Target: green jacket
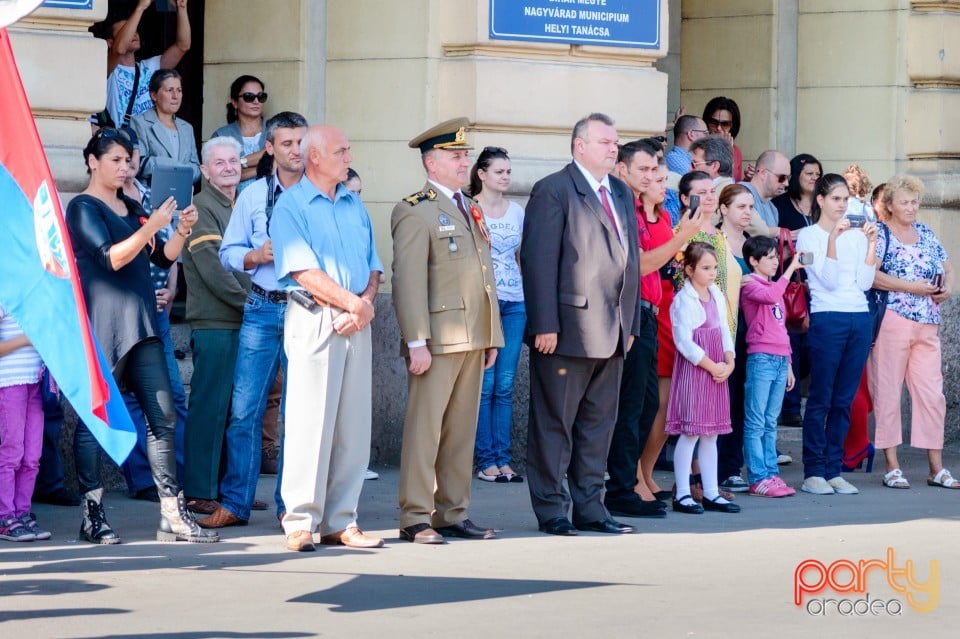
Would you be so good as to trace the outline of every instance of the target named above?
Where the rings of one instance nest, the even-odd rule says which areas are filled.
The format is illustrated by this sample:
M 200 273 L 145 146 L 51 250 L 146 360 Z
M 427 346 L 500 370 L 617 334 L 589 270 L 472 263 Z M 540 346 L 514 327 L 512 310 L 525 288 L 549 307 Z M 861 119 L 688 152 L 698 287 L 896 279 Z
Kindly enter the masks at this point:
M 186 317 L 193 329 L 239 329 L 242 321 L 244 304 L 252 282 L 247 274 L 229 271 L 222 266 L 218 255 L 222 240 L 222 236 L 231 216 L 233 204 L 228 197 L 202 178 L 200 193 L 193 199 L 198 211 L 198 219 L 186 244 L 183 253 L 183 265 L 187 288 Z

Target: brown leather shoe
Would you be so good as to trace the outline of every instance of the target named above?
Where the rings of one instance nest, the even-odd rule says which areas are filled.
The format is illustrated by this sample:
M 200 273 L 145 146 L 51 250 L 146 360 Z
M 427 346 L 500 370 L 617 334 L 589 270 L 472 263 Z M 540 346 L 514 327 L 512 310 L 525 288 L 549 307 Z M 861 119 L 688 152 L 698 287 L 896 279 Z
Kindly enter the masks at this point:
M 215 500 L 192 497 L 185 497 L 187 508 L 193 512 L 198 514 L 209 515 L 213 514 L 221 505 Z
M 364 534 L 358 527 L 350 527 L 340 532 L 321 536 L 321 544 L 326 545 L 342 545 L 355 548 L 378 548 L 384 545 L 384 539 Z
M 308 552 L 316 550 L 313 541 L 313 535 L 307 531 L 297 531 L 286 536 L 286 545 L 289 550 L 300 552 Z
M 446 543 L 442 536 L 435 530 L 428 525 L 430 524 L 420 523 L 400 529 L 399 533 L 400 539 L 422 544 L 442 544 Z
M 224 507 L 220 506 L 210 515 L 202 519 L 197 520 L 197 524 L 204 528 L 220 528 L 238 525 L 247 525 L 248 522 L 240 519 Z

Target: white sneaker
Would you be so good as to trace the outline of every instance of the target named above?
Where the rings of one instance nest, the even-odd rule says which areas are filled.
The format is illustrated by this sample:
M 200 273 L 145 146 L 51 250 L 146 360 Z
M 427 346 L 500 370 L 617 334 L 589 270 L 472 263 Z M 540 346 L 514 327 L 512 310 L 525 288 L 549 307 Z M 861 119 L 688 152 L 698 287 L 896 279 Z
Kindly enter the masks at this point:
M 833 489 L 835 493 L 847 495 L 857 494 L 860 492 L 857 488 L 842 477 L 839 476 L 832 479 L 827 482 Z
M 368 468 L 366 469 L 364 479 L 367 480 L 375 480 L 379 479 L 379 474 L 376 472 Z
M 820 495 L 828 495 L 836 493 L 834 489 L 823 477 L 812 476 L 806 478 L 801 485 L 801 491 L 808 493 Z
M 787 454 L 781 453 L 778 454 L 777 463 L 779 465 L 788 465 L 793 462 L 793 458 Z

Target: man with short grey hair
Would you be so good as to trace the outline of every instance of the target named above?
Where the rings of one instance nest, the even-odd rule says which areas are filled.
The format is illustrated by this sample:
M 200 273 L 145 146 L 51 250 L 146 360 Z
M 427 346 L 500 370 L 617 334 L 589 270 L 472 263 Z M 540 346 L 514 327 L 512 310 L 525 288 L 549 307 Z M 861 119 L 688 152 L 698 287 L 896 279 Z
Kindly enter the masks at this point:
M 244 273 L 229 272 L 220 262 L 218 254 L 224 232 L 231 216 L 240 176 L 240 144 L 231 137 L 214 137 L 202 147 L 201 190 L 194 200 L 199 215 L 183 254 L 184 273 L 187 285 L 186 317 L 192 327 L 191 344 L 194 365 L 185 434 L 184 492 L 187 497 L 187 506 L 196 513 L 209 514 L 216 510 L 221 456 L 225 430 L 228 420 L 239 334 L 244 305 L 250 285 L 250 277 Z
M 527 310 L 527 344 L 530 350 L 530 410 L 528 426 L 528 487 L 540 530 L 551 535 L 575 536 L 579 530 L 616 534 L 633 533 L 632 527 L 613 520 L 603 502 L 604 472 L 617 414 L 617 403 L 624 357 L 641 331 L 638 230 L 634 195 L 626 184 L 610 175 L 618 161 L 618 134 L 611 118 L 595 112 L 576 123 L 571 139 L 572 163 L 535 183 L 528 202 L 520 252 L 522 278 Z

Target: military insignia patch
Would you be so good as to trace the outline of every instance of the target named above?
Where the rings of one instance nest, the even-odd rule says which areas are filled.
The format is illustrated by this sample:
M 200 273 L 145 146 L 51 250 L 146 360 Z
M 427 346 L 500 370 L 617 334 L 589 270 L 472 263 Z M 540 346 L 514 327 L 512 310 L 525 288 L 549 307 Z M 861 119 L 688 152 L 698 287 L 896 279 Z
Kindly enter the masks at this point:
M 420 191 L 409 196 L 403 199 L 410 205 L 414 206 L 425 200 L 435 200 L 437 197 L 437 193 L 432 188 L 425 191 Z

